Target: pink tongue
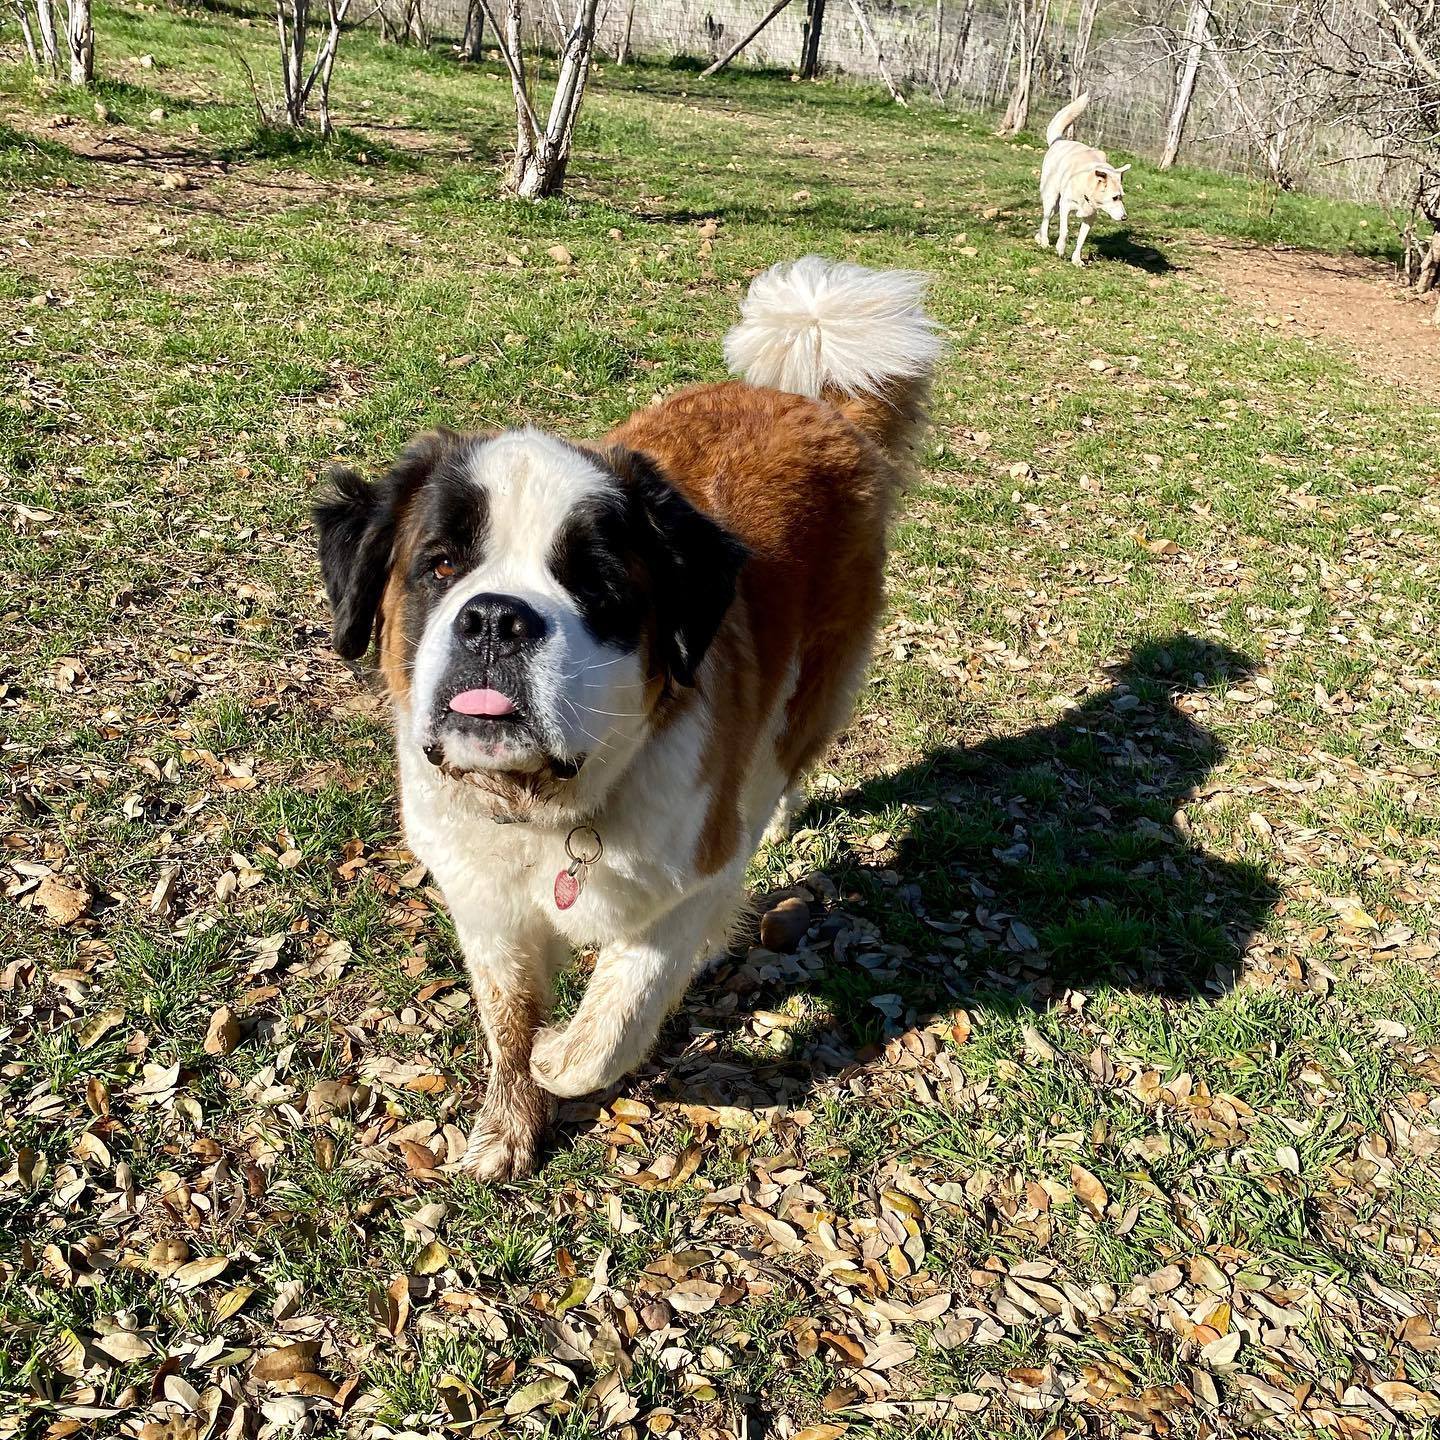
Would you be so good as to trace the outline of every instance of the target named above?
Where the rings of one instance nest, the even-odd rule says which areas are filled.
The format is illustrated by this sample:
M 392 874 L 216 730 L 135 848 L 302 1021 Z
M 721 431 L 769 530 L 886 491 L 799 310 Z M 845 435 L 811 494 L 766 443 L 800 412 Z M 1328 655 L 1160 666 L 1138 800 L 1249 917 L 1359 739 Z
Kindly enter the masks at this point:
M 498 691 L 488 688 L 466 690 L 453 697 L 449 703 L 449 708 L 456 713 L 473 716 L 500 717 L 512 713 L 516 707 L 510 698 Z

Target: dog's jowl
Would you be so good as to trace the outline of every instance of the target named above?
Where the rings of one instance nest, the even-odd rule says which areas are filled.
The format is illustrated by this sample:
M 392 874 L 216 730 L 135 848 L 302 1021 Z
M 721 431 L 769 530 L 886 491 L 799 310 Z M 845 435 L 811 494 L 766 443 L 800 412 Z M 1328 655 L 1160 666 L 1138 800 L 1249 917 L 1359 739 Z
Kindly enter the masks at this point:
M 600 441 L 573 442 L 525 428 L 486 436 L 439 432 L 416 439 L 379 481 L 340 471 L 316 513 L 337 651 L 354 659 L 375 645 L 393 711 L 406 839 L 437 879 L 453 915 L 490 1047 L 491 1078 L 465 1162 L 479 1176 L 514 1177 L 532 1168 L 553 1096 L 576 1096 L 611 1084 L 645 1057 L 700 961 L 726 944 L 743 897 L 744 868 L 772 818 L 789 808 L 806 772 L 849 716 L 880 613 L 886 530 L 919 427 L 940 342 L 921 307 L 922 279 L 807 258 L 755 280 L 725 351 L 738 380 L 690 389 L 636 414 Z M 562 1028 L 548 1024 L 553 977 L 580 945 L 597 947 L 598 962 L 576 1015 Z

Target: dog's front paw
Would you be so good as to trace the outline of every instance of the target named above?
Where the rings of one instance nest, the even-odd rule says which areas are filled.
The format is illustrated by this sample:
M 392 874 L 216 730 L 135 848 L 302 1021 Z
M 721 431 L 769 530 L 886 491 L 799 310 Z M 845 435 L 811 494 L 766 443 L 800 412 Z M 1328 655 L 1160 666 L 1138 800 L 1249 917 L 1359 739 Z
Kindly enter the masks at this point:
M 504 1181 L 524 1178 L 535 1170 L 542 1139 L 551 1114 L 551 1104 L 547 1097 L 532 1087 L 526 1086 L 530 1093 L 518 1096 L 513 1091 L 504 1098 L 493 1102 L 489 1095 L 477 1118 L 463 1155 L 453 1168 L 483 1181 Z
M 1037 233 L 1034 237 L 1036 244 L 1043 248 L 1049 248 L 1051 243 L 1048 236 L 1042 233 Z
M 1072 258 L 1071 263 L 1078 268 L 1084 268 L 1086 263 L 1083 259 L 1078 256 Z
M 595 1046 L 588 1045 L 573 1024 L 564 1028 L 546 1027 L 539 1030 L 534 1037 L 531 1054 L 531 1074 L 535 1081 L 550 1094 L 563 1098 L 576 1098 L 604 1088 L 618 1078 L 618 1073 L 611 1073 L 608 1057 Z

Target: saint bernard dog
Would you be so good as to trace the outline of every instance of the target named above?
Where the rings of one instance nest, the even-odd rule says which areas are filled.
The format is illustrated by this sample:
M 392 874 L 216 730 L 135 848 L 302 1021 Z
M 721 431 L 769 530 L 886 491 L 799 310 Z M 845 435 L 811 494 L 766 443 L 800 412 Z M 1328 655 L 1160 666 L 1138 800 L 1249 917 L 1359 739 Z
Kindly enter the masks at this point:
M 606 1088 L 645 1058 L 702 959 L 723 950 L 743 905 L 745 867 L 769 826 L 795 810 L 804 776 L 849 718 L 881 611 L 887 530 L 921 425 L 941 340 L 922 308 L 924 277 L 806 258 L 758 276 L 724 345 L 735 380 L 687 389 L 635 414 L 600 440 L 573 442 L 528 428 L 493 434 L 430 433 L 415 440 L 377 482 L 340 469 L 315 513 L 338 654 L 359 659 L 374 641 L 393 711 L 405 837 L 439 884 L 453 917 L 489 1045 L 490 1081 L 462 1165 L 480 1178 L 515 1178 L 531 1171 L 554 1101 Z M 549 1025 L 553 978 L 581 946 L 598 952 L 585 995 L 567 1025 Z

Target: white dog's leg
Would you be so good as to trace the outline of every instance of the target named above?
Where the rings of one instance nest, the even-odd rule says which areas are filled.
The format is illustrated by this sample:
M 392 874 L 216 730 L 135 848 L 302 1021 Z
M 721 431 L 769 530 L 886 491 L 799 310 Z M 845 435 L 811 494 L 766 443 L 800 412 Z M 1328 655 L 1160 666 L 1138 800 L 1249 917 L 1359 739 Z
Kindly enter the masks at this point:
M 1064 256 L 1066 250 L 1068 237 L 1068 225 L 1070 208 L 1067 202 L 1062 199 L 1059 204 L 1059 231 L 1056 249 L 1057 255 Z
M 1055 210 L 1057 202 L 1056 197 L 1047 194 L 1042 196 L 1043 210 L 1042 224 L 1035 237 L 1036 242 L 1043 248 L 1048 248 L 1050 241 L 1050 229 L 1051 217 Z
M 1089 223 L 1082 220 L 1078 234 L 1072 259 L 1072 263 L 1077 266 L 1083 266 L 1084 262 L 1081 257 L 1082 250 L 1090 229 Z
M 786 840 L 793 833 L 796 823 L 805 809 L 808 798 L 802 786 L 796 786 L 782 796 L 764 832 L 763 840 L 768 843 Z
M 491 1066 L 485 1095 L 459 1168 L 484 1179 L 518 1178 L 533 1170 L 540 1141 L 551 1114 L 551 1101 L 535 1084 L 530 1067 L 533 1036 L 550 1009 L 552 975 L 565 947 L 556 937 L 537 933 L 500 937 L 493 931 L 494 915 L 467 914 L 468 906 L 455 912 L 456 924 L 479 1013 L 486 1035 Z
M 530 1063 L 533 1077 L 550 1094 L 570 1098 L 605 1088 L 642 1062 L 649 1053 L 664 1019 L 680 1002 L 707 946 L 723 943 L 738 905 L 741 872 L 736 872 L 684 900 L 641 937 L 604 947 L 577 1012 L 564 1028 L 543 1028 L 535 1037 Z

